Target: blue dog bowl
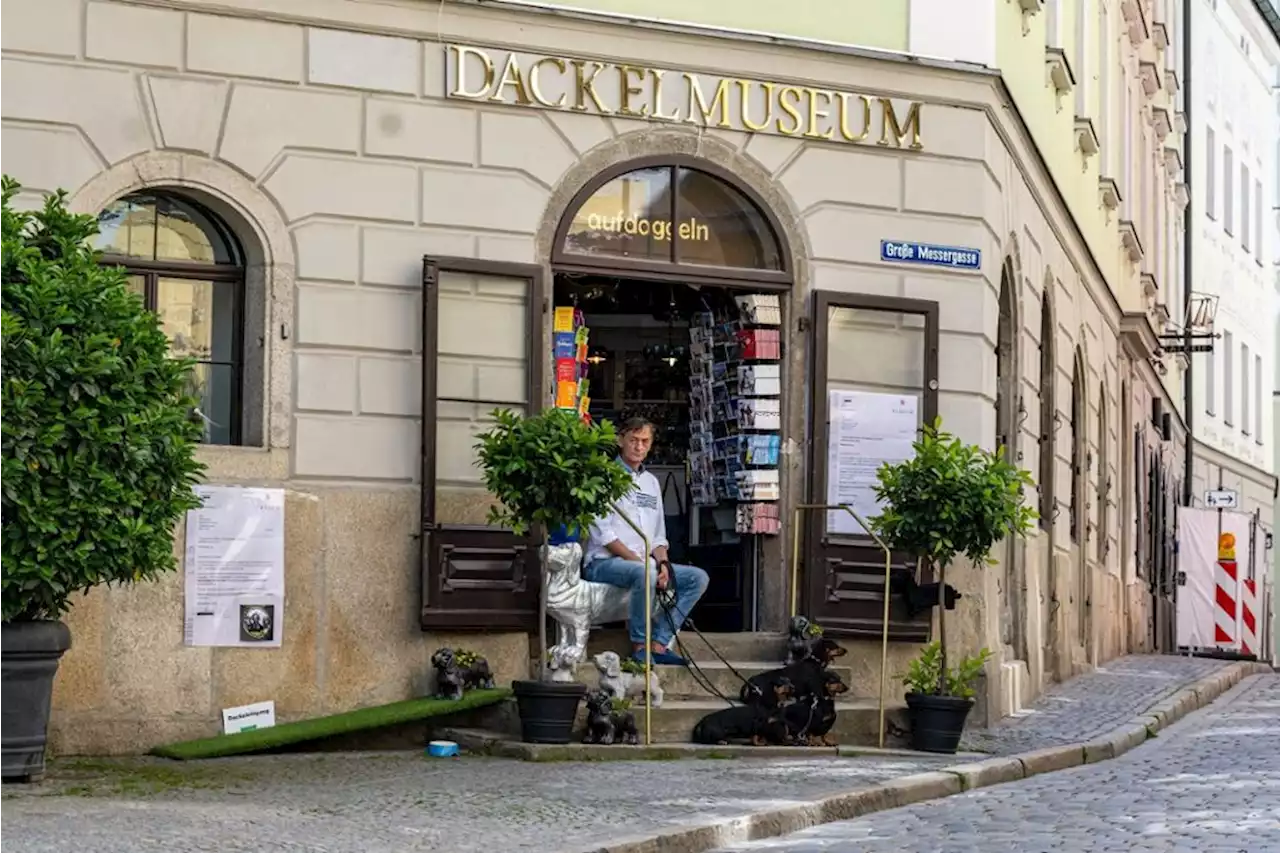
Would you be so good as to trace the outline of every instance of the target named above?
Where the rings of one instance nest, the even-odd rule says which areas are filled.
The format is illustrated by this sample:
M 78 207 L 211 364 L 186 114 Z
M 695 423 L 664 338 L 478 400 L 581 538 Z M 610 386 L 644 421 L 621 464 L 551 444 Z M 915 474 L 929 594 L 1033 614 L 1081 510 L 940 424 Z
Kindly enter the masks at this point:
M 459 754 L 459 747 L 455 742 L 449 741 L 430 741 L 427 747 L 427 754 L 431 757 L 441 758 L 448 757 L 457 757 Z

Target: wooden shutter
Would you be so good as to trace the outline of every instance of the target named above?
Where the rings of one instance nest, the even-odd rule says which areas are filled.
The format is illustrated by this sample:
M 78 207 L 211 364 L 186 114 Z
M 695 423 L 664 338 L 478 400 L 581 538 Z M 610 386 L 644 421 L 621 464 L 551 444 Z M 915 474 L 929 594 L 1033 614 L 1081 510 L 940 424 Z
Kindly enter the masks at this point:
M 492 497 L 485 491 L 475 457 L 476 435 L 491 426 L 493 409 L 535 412 L 543 406 L 543 319 L 546 304 L 541 267 L 469 259 L 424 258 L 422 389 L 422 596 L 421 623 L 424 630 L 536 630 L 540 575 L 537 554 L 539 541 L 485 523 Z

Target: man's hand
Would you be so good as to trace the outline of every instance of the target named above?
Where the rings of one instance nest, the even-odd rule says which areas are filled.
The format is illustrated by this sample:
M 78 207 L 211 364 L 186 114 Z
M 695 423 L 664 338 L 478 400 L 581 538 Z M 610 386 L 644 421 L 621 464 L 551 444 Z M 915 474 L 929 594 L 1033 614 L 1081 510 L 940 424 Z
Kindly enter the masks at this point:
M 658 572 L 656 580 L 657 589 L 662 590 L 666 589 L 670 581 L 669 564 L 665 561 L 658 563 Z

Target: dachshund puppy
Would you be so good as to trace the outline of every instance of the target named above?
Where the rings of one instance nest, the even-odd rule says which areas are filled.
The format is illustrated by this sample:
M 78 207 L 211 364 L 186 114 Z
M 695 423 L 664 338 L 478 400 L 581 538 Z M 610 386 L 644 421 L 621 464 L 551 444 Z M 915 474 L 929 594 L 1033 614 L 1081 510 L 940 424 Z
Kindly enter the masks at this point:
M 784 718 L 788 729 L 798 743 L 804 743 L 810 746 L 837 746 L 837 741 L 829 735 L 835 723 L 837 715 L 835 704 L 839 695 L 848 691 L 848 687 L 835 672 L 824 672 L 822 693 L 788 706 L 784 712 Z
M 726 745 L 733 741 L 746 741 L 753 746 L 774 745 L 784 745 L 792 742 L 793 738 L 787 728 L 782 708 L 767 708 L 761 705 L 735 706 L 711 713 L 701 719 L 695 727 L 692 738 L 694 743 L 713 745 Z
M 848 652 L 829 638 L 823 637 L 815 644 L 811 656 L 795 664 L 761 673 L 750 678 L 740 691 L 740 698 L 745 703 L 758 702 L 758 697 L 769 695 L 770 685 L 781 679 L 790 681 L 793 687 L 792 694 L 799 701 L 822 693 L 824 671 L 837 659 Z

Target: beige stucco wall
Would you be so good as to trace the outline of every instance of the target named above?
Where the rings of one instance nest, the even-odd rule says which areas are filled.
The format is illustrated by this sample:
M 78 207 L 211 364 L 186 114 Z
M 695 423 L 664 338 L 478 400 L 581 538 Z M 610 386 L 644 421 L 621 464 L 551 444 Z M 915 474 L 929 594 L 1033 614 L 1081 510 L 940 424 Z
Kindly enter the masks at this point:
M 552 230 L 570 196 L 598 169 L 629 157 L 683 151 L 733 168 L 777 212 L 798 264 L 790 317 L 805 317 L 813 288 L 933 299 L 941 305 L 940 412 L 949 430 L 989 448 L 995 443 L 995 346 L 1001 264 L 1012 256 L 1016 273 L 1017 368 L 1025 411 L 1015 449 L 1023 467 L 1038 471 L 1040 293 L 1051 286 L 1057 319 L 1057 412 L 1070 415 L 1071 352 L 1081 342 L 1087 367 L 1088 431 L 1097 458 L 1096 404 L 1104 387 L 1120 445 L 1118 309 L 990 77 L 782 48 L 498 13 L 487 9 L 316 2 L 302 19 L 287 2 L 224 3 L 225 15 L 85 0 L 14 0 L 6 5 L 3 72 L 4 168 L 34 192 L 66 187 L 76 207 L 89 212 L 134 189 L 172 185 L 199 194 L 243 232 L 263 318 L 262 447 L 208 450 L 211 482 L 274 484 L 288 488 L 284 646 L 278 651 L 184 648 L 180 576 L 146 588 L 94 591 L 68 618 L 76 638 L 58 679 L 53 730 L 55 749 L 121 752 L 216 730 L 218 709 L 240 701 L 274 697 L 285 720 L 401 698 L 422 690 L 430 652 L 450 639 L 419 631 L 418 505 L 422 255 L 432 254 L 547 264 Z M 922 153 L 713 129 L 655 127 L 639 120 L 444 101 L 443 42 L 451 40 L 782 80 L 924 101 Z M 1033 696 L 1044 682 L 1124 650 L 1131 632 L 1115 624 L 1129 589 L 1114 555 L 1107 564 L 1076 558 L 1062 522 L 1052 543 L 1041 533 L 1017 550 L 1023 589 L 1001 591 L 998 570 L 957 567 L 950 579 L 967 595 L 947 628 L 959 651 L 994 648 L 985 705 L 994 716 Z M 880 239 L 907 239 L 983 250 L 979 274 L 887 267 L 879 262 Z M 802 440 L 806 334 L 797 326 L 790 335 L 789 433 Z M 786 539 L 772 541 L 762 611 L 767 628 L 782 624 Z M 524 636 L 465 640 L 491 656 L 503 681 L 528 668 Z M 1028 653 L 1000 647 L 999 599 L 1023 595 Z M 1088 642 L 1073 630 L 1081 570 L 1107 602 L 1095 601 Z M 806 479 L 798 451 L 783 468 L 792 500 Z M 1069 482 L 1068 427 L 1056 439 L 1058 484 Z M 1026 673 L 1014 700 L 1005 689 L 1014 669 Z

